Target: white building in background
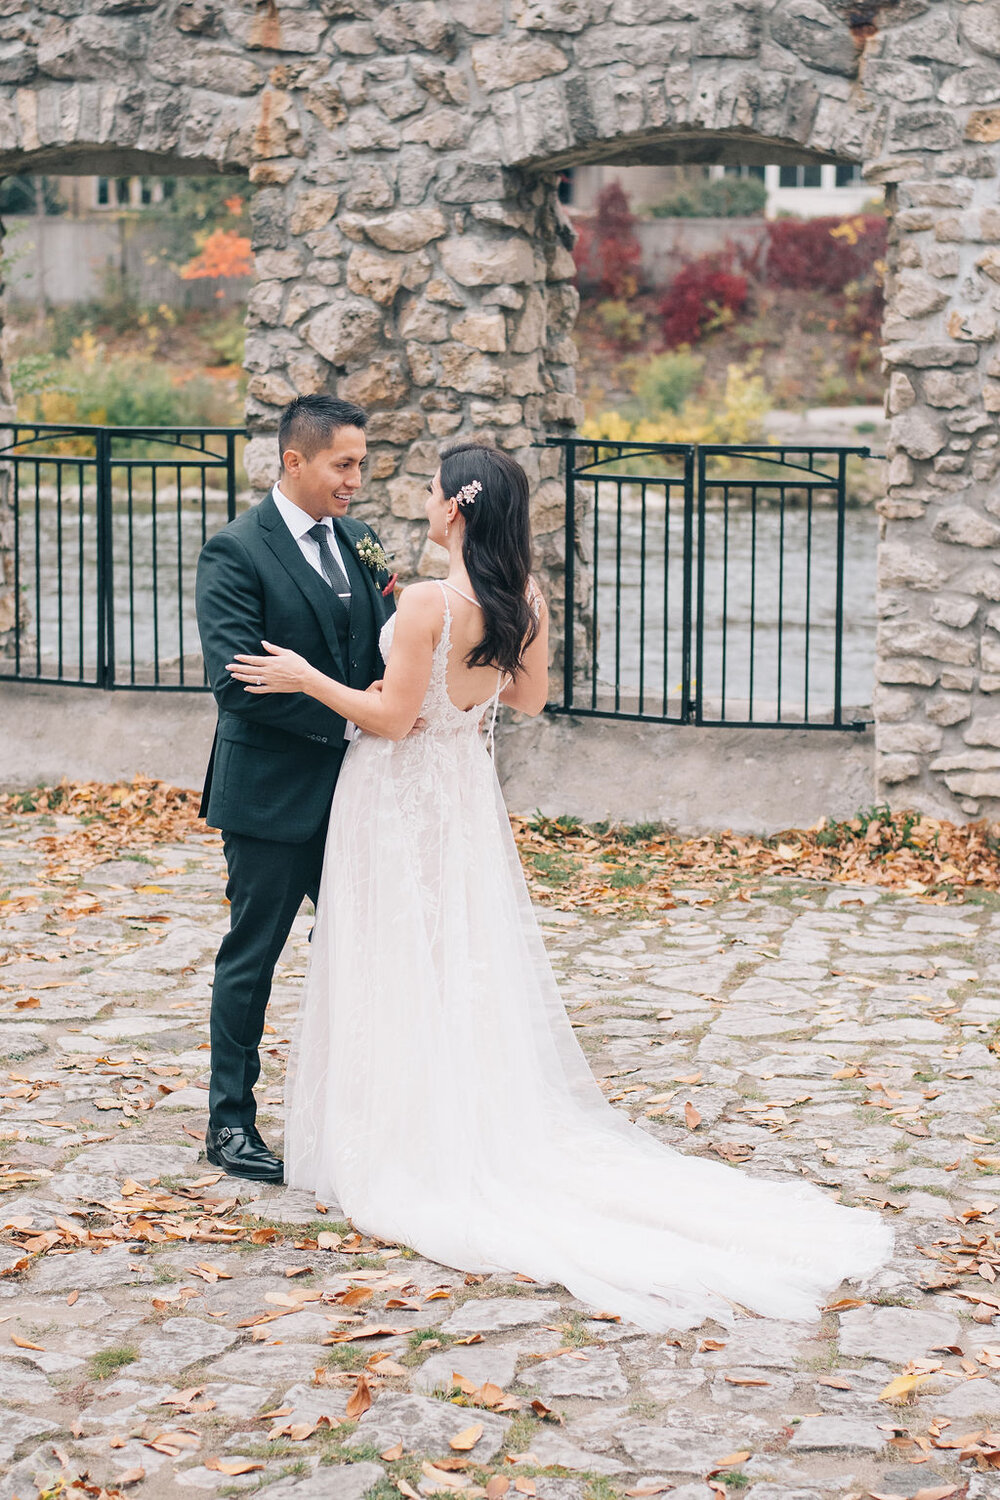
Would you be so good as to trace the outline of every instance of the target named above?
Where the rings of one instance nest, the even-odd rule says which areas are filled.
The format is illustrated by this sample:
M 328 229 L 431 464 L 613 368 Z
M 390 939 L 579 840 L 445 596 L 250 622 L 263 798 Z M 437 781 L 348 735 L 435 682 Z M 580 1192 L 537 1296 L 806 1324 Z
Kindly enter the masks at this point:
M 633 210 L 641 214 L 673 193 L 685 181 L 703 173 L 712 178 L 731 176 L 755 178 L 763 182 L 768 192 L 764 215 L 770 219 L 786 213 L 805 218 L 854 214 L 882 198 L 882 189 L 865 184 L 855 164 L 813 164 L 803 165 L 715 165 L 700 169 L 687 167 L 594 165 L 577 168 L 568 174 L 562 197 L 573 210 L 585 214 L 593 209 L 601 189 L 617 179 L 628 194 Z

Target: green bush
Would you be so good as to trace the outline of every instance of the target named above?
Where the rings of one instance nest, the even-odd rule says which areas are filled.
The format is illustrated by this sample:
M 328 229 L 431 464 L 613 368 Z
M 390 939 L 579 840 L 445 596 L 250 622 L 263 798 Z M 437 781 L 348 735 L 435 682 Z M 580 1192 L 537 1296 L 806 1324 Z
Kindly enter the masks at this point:
M 718 179 L 708 179 L 687 184 L 650 209 L 654 217 L 663 218 L 732 217 L 761 215 L 764 211 L 767 195 L 765 184 L 756 178 L 723 177 Z
M 220 381 L 201 374 L 183 375 L 150 354 L 109 357 L 104 347 L 89 335 L 77 340 L 71 357 L 61 360 L 53 359 L 40 369 L 38 361 L 20 360 L 15 368 L 15 390 L 20 418 L 42 422 L 126 426 L 228 425 L 242 421 L 242 411 L 237 380 Z
M 639 372 L 635 387 L 636 395 L 644 416 L 655 417 L 666 411 L 677 413 L 697 388 L 703 372 L 704 360 L 683 346 L 675 350 L 651 358 Z

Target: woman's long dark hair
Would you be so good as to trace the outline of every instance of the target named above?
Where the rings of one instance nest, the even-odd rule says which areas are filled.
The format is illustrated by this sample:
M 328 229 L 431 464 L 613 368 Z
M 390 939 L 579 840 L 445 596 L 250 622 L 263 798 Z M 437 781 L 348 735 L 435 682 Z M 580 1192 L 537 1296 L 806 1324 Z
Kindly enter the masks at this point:
M 526 595 L 531 566 L 531 546 L 528 479 L 522 467 L 508 455 L 482 443 L 460 443 L 442 455 L 440 477 L 445 499 L 457 498 L 460 491 L 477 480 L 481 488 L 472 501 L 459 500 L 459 509 L 465 520 L 463 559 L 484 616 L 484 636 L 465 658 L 469 666 L 495 666 L 514 676 L 520 670 L 524 652 L 537 633 L 538 625 Z

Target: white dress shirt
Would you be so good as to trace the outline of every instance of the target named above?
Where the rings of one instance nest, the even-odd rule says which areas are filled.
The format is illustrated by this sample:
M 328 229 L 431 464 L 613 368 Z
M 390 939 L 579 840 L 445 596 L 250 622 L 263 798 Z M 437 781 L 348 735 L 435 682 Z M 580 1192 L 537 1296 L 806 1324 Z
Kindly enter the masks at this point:
M 277 483 L 271 492 L 278 511 L 306 560 L 329 587 L 329 582 L 322 568 L 319 543 L 307 533 L 316 523 L 315 519 L 296 505 L 283 494 Z M 329 546 L 349 582 L 349 577 L 330 517 L 325 517 L 321 523 L 327 529 Z M 357 728 L 351 721 L 345 723 L 344 740 L 351 741 Z
M 319 543 L 307 533 L 317 524 L 314 518 L 285 496 L 280 489 L 279 484 L 275 484 L 272 491 L 274 501 L 283 520 L 296 541 L 303 556 L 313 569 L 329 584 L 321 564 Z M 349 585 L 350 581 L 331 518 L 325 516 L 320 523 L 326 528 L 328 542 L 335 558 L 342 569 Z

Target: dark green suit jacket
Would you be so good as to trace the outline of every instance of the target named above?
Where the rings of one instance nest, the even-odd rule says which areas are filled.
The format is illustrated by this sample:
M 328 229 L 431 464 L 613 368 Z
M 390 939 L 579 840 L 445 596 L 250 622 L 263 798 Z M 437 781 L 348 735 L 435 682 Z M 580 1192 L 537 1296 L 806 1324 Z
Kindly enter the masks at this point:
M 208 540 L 199 558 L 196 589 L 197 614 L 204 658 L 219 717 L 200 810 L 210 825 L 228 832 L 290 843 L 304 842 L 316 832 L 329 808 L 345 747 L 343 718 L 305 694 L 251 695 L 225 669 L 236 653 L 263 655 L 262 638 L 297 652 L 325 674 L 353 687 L 364 688 L 383 674 L 377 635 L 395 604 L 380 591 L 388 582 L 388 572 L 374 573 L 362 563 L 355 548 L 361 537 L 375 535 L 365 523 L 347 518 L 333 522 L 353 591 L 349 615 L 329 586 L 306 561 L 270 495 Z

